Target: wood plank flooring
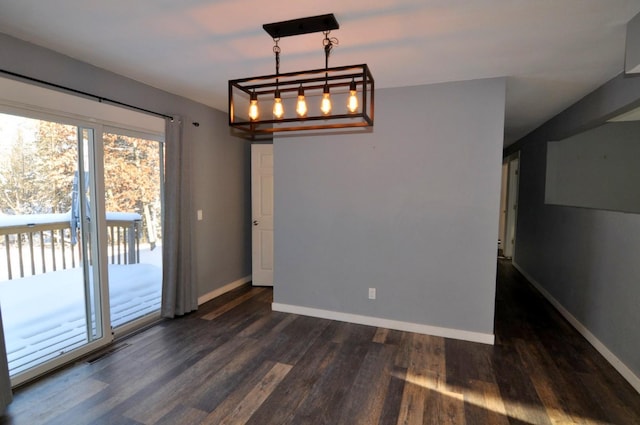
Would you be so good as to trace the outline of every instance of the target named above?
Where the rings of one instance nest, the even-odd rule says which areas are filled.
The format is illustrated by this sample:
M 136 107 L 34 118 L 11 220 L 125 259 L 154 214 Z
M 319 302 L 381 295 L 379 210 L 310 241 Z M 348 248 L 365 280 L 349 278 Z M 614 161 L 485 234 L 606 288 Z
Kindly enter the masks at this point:
M 495 346 L 274 312 L 270 311 L 271 289 L 243 287 L 203 305 L 197 313 L 158 325 L 120 342 L 122 347 L 96 361 L 83 361 L 15 391 L 15 399 L 0 424 L 250 424 L 254 425 L 321 424 L 640 424 L 640 395 L 505 261 L 499 260 Z

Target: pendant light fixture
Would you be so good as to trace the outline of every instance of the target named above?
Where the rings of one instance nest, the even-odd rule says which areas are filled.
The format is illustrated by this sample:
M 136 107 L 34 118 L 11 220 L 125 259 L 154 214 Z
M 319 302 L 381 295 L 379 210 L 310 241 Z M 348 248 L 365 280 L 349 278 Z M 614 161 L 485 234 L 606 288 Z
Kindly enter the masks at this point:
M 333 14 L 329 14 L 263 25 L 264 30 L 273 38 L 276 65 L 275 74 L 238 79 L 229 81 L 229 124 L 236 135 L 254 140 L 269 138 L 276 132 L 285 132 L 313 130 L 316 132 L 325 130 L 332 131 L 337 129 L 366 130 L 374 125 L 374 81 L 367 64 L 333 67 L 329 67 L 329 58 L 334 46 L 338 45 L 338 40 L 330 35 L 331 31 L 340 28 Z M 280 40 L 284 37 L 321 32 L 325 35 L 322 41 L 325 62 L 324 67 L 303 71 L 280 73 Z M 272 114 L 265 115 L 260 113 L 260 107 L 268 105 L 272 108 Z

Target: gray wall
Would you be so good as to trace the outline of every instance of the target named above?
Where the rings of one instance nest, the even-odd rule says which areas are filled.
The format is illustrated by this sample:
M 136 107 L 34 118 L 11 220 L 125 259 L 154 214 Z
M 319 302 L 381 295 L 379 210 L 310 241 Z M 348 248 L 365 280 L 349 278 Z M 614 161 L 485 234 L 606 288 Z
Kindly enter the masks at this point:
M 627 25 L 627 27 L 625 57 L 625 72 L 630 73 L 640 73 L 640 14 L 637 14 Z
M 549 205 L 545 205 L 546 142 L 577 133 L 587 125 L 592 125 L 635 104 L 640 97 L 640 79 L 628 79 L 617 77 L 518 143 L 520 151 L 520 179 L 517 235 L 514 262 L 543 287 L 634 373 L 640 377 L 640 334 L 638 330 L 640 323 L 640 262 L 637 257 L 640 250 L 640 215 L 634 214 Z
M 250 253 L 250 159 L 249 144 L 229 135 L 226 113 L 140 83 L 43 48 L 0 34 L 0 65 L 2 69 L 76 89 L 168 115 L 180 115 L 185 117 L 185 140 L 192 150 L 193 207 L 204 211 L 204 221 L 195 221 L 195 211 L 191 211 L 194 219 L 195 264 L 200 296 L 224 285 L 251 274 Z M 200 123 L 199 128 L 189 124 L 194 121 Z
M 611 122 L 556 142 L 549 142 L 547 146 L 546 189 L 545 203 L 551 204 L 627 212 L 640 213 L 640 167 L 638 163 L 640 156 L 640 121 Z
M 413 87 L 378 90 L 376 94 L 376 120 L 373 133 L 339 136 L 282 137 L 274 140 L 275 216 L 275 302 L 279 303 L 489 334 L 493 334 L 497 239 L 505 97 L 505 82 L 502 78 Z M 377 301 L 367 300 L 368 287 L 377 288 Z

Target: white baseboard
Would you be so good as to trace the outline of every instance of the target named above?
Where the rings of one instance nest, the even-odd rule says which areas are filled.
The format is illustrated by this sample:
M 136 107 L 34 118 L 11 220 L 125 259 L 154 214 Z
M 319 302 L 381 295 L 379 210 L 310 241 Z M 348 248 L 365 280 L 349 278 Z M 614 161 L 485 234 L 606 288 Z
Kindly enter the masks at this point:
M 594 335 L 557 300 L 537 281 L 514 261 L 512 261 L 513 266 L 550 302 L 573 327 L 617 370 L 634 388 L 640 394 L 640 378 L 630 369 L 614 354 Z
M 249 275 L 244 277 L 212 291 L 199 297 L 198 298 L 198 305 L 201 305 L 223 294 L 239 287 L 251 281 L 253 276 Z
M 368 316 L 352 314 L 293 305 L 277 303 L 272 303 L 272 310 L 282 312 L 327 319 L 397 330 L 424 334 L 487 344 L 494 345 L 494 335 L 427 325 Z

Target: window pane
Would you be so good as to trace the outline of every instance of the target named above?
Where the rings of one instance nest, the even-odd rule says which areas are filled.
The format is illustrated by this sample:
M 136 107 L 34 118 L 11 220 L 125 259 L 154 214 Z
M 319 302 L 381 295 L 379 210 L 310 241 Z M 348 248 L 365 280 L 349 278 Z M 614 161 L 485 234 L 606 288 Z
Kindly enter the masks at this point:
M 109 282 L 111 313 L 111 323 L 114 328 L 159 310 L 161 297 L 162 265 L 162 196 L 161 173 L 163 144 L 155 141 L 112 133 L 105 133 L 104 140 L 105 205 L 108 234 Z

